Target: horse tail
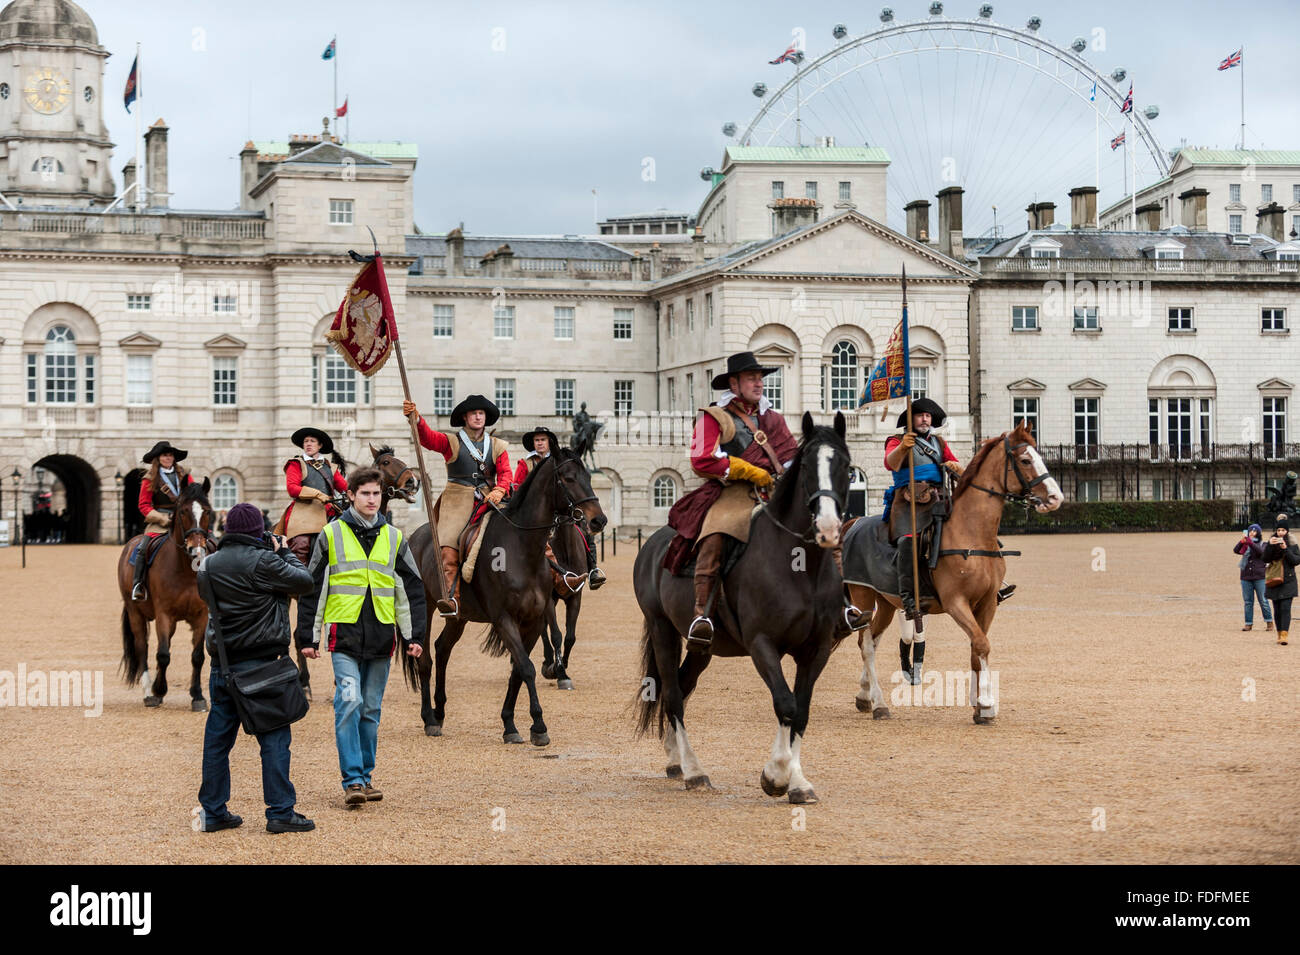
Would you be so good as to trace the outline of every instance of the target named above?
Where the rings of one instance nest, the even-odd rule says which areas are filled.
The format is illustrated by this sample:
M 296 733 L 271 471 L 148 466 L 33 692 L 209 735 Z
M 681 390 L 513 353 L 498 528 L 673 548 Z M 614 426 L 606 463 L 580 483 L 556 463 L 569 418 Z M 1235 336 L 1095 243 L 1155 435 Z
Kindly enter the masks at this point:
M 484 637 L 481 647 L 481 651 L 493 657 L 502 657 L 510 654 L 510 648 L 494 623 Z
M 644 675 L 634 700 L 636 729 L 636 737 L 641 737 L 650 731 L 652 724 L 657 722 L 657 734 L 661 739 L 665 734 L 666 714 L 662 701 L 663 696 L 654 647 L 654 624 L 647 615 L 644 623 L 641 647 L 642 653 L 642 671 Z
M 124 604 L 121 614 L 121 624 L 123 647 L 123 653 L 120 668 L 128 685 L 133 685 L 138 681 L 144 669 L 145 660 L 136 654 L 135 635 L 132 629 L 128 609 Z
M 400 648 L 401 666 L 404 682 L 408 689 L 418 689 L 419 684 L 417 659 L 409 654 L 406 641 L 399 639 L 398 643 Z

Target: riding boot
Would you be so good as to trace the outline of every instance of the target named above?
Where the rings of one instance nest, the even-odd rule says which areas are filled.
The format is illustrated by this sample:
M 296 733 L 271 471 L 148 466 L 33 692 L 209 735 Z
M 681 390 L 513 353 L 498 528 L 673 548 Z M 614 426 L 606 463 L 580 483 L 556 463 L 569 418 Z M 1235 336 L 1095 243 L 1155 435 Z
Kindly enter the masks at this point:
M 145 574 L 147 570 L 146 553 L 150 539 L 146 536 L 142 542 L 137 546 L 133 571 L 133 585 L 131 595 L 132 601 L 144 601 L 148 598 L 145 582 Z
M 452 619 L 459 617 L 459 608 L 457 596 L 457 586 L 459 575 L 459 553 L 457 548 L 442 546 L 441 553 L 442 571 L 446 588 L 446 597 L 437 601 L 436 607 L 442 617 Z
M 926 644 L 924 640 L 914 640 L 912 647 L 912 652 L 913 664 L 911 672 L 911 681 L 912 685 L 920 685 L 922 681 L 923 664 Z
M 694 582 L 694 616 L 687 634 L 687 650 L 693 652 L 709 652 L 714 634 L 714 627 L 709 615 L 721 562 L 724 545 L 723 534 L 710 534 L 700 541 L 697 548 Z
M 999 604 L 1008 599 L 1014 594 L 1017 585 L 1013 583 L 1005 584 L 997 591 L 997 603 Z
M 896 568 L 899 580 L 900 594 L 900 599 L 906 620 L 914 620 L 919 616 L 915 591 L 915 583 L 912 566 L 913 537 L 909 535 L 899 539 L 896 557 Z
M 596 590 L 606 582 L 606 576 L 597 565 L 595 547 L 593 539 L 584 533 L 584 539 L 586 547 L 587 565 L 587 575 L 591 591 Z

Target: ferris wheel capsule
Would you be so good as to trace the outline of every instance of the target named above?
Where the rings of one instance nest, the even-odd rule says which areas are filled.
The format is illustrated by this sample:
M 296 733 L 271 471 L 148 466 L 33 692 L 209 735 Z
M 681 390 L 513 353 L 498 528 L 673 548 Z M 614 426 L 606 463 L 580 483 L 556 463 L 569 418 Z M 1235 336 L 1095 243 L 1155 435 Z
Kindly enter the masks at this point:
M 1036 32 L 1041 26 L 1042 22 L 1040 17 L 1036 16 L 1031 16 L 1028 20 L 1026 24 L 1027 29 L 1031 32 Z
M 1155 119 L 1159 114 L 1160 110 L 1158 106 L 1154 104 L 1145 107 L 1143 111 L 1144 116 L 1148 119 L 1151 120 Z
M 929 9 L 930 16 L 940 16 L 943 12 L 943 4 L 940 2 L 931 2 Z
M 752 92 L 755 97 L 762 98 L 767 92 L 767 88 L 765 84 L 761 82 L 757 82 L 752 88 Z
M 978 15 L 982 19 L 988 20 L 992 18 L 993 12 L 993 8 L 991 4 L 983 4 L 979 9 Z
M 1117 83 L 1121 82 L 1126 78 L 1127 74 L 1126 70 L 1121 67 L 1115 69 L 1110 75 L 1112 80 Z
M 848 33 L 847 27 L 843 24 L 838 24 L 832 29 L 833 37 L 837 40 L 842 40 Z
M 703 167 L 700 172 L 700 178 L 705 182 L 711 181 L 715 173 L 714 169 L 711 167 Z
M 723 134 L 729 138 L 734 137 L 737 131 L 737 124 L 733 122 L 728 122 L 723 124 L 722 129 Z
M 1071 49 L 1077 54 L 1082 54 L 1087 47 L 1087 41 L 1081 37 L 1076 37 L 1071 44 Z
M 886 7 L 881 10 L 880 17 L 881 22 L 886 23 L 892 22 L 894 19 L 894 12 L 890 7 Z

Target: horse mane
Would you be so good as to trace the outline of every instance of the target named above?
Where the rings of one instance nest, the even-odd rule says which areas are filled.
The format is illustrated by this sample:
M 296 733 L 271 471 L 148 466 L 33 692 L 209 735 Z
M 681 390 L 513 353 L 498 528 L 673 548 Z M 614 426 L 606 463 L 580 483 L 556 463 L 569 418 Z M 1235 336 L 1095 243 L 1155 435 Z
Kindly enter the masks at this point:
M 537 475 L 547 464 L 553 462 L 557 467 L 562 463 L 569 460 L 578 460 L 576 453 L 567 448 L 555 448 L 549 457 L 541 462 L 529 472 L 524 481 L 516 488 L 508 499 L 503 509 L 506 514 L 515 514 L 520 510 Z
M 393 446 L 385 444 L 374 450 L 374 458 L 376 461 L 381 457 L 385 455 L 396 455 Z
M 345 476 L 348 469 L 348 464 L 345 458 L 336 450 L 331 453 L 331 459 L 339 473 Z
M 962 475 L 954 489 L 952 497 L 954 501 L 972 484 L 975 477 L 986 459 L 998 444 L 1008 437 L 1022 439 L 1035 446 L 1032 435 L 1024 429 L 1023 425 L 1018 424 L 1012 431 L 1003 433 L 985 440 L 962 473 Z
M 848 453 L 847 443 L 837 435 L 832 426 L 816 426 L 812 436 L 803 438 L 798 445 L 794 459 L 789 467 L 776 482 L 770 498 L 770 506 L 774 509 L 782 509 L 792 505 L 792 500 L 798 491 L 799 477 L 804 453 L 807 447 L 815 443 L 822 443 L 828 441 Z
M 210 504 L 206 495 L 203 490 L 201 483 L 196 481 L 186 485 L 178 499 L 178 503 L 187 503 L 193 501 L 197 501 L 210 509 Z

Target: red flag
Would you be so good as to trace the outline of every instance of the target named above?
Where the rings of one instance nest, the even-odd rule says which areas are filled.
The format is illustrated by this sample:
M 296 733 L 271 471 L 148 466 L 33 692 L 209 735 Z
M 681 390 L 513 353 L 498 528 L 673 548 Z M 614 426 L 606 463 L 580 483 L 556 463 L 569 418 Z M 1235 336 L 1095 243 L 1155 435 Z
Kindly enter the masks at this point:
M 380 255 L 376 253 L 372 261 L 366 262 L 347 291 L 326 337 L 351 366 L 367 377 L 374 375 L 386 362 L 398 337 L 396 322 Z
M 348 108 L 348 101 L 346 97 L 344 104 L 340 107 L 336 108 L 336 118 L 341 118 L 346 116 Z

